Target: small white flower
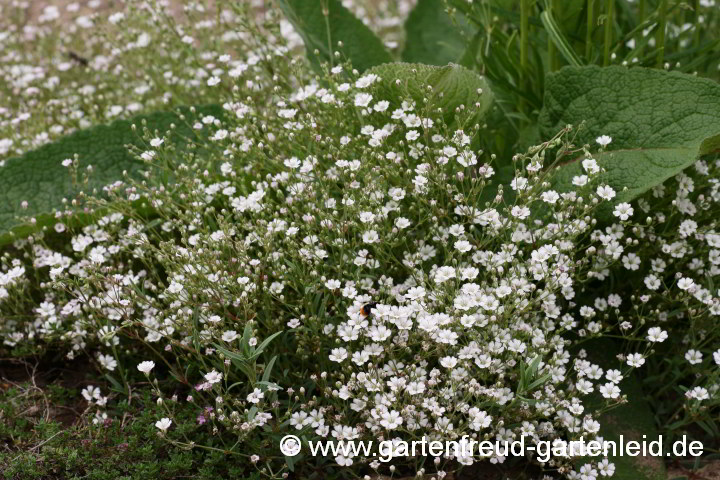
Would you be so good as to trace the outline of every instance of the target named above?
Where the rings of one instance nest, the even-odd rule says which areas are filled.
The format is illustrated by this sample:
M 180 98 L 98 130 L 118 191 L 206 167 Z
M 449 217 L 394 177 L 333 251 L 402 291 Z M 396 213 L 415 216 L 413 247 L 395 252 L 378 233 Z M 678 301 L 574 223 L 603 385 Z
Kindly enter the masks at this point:
M 683 277 L 678 282 L 678 288 L 679 288 L 686 291 L 690 289 L 694 286 L 694 282 L 691 278 Z
M 117 362 L 113 356 L 100 354 L 98 357 L 98 360 L 102 367 L 110 371 L 114 371 L 117 366 Z
M 264 394 L 259 388 L 255 388 L 247 397 L 247 401 L 251 403 L 255 404 L 259 403 L 262 398 L 264 398 Z
M 206 379 L 208 383 L 212 384 L 219 383 L 222 379 L 223 375 L 215 370 L 212 370 L 212 371 L 206 374 L 205 374 L 204 378 Z
M 647 337 L 648 341 L 655 343 L 661 343 L 665 341 L 668 337 L 668 333 L 659 327 L 653 327 L 648 330 Z
M 157 422 L 156 421 L 155 426 L 164 433 L 168 430 L 172 423 L 172 421 L 168 418 L 163 418 Z
M 597 188 L 596 192 L 599 197 L 605 200 L 610 200 L 616 196 L 616 194 L 615 190 L 611 187 L 607 185 L 602 185 Z
M 600 145 L 602 147 L 604 147 L 608 145 L 612 142 L 612 138 L 610 136 L 606 135 L 602 135 L 596 138 L 596 143 Z
M 696 365 L 697 364 L 702 363 L 703 356 L 702 353 L 696 350 L 692 349 L 691 349 L 687 351 L 685 355 L 685 359 L 692 365 Z
M 361 108 L 367 107 L 372 100 L 373 96 L 371 94 L 365 93 L 359 93 L 355 95 L 354 101 L 354 105 L 358 107 L 363 107 Z
M 141 372 L 147 375 L 148 375 L 153 368 L 154 368 L 155 364 L 153 361 L 144 361 L 137 365 L 137 369 Z
M 337 348 L 331 349 L 331 353 L 328 358 L 332 361 L 337 362 L 341 362 L 347 358 L 348 354 L 346 349 L 341 347 Z
M 238 335 L 236 331 L 232 330 L 228 331 L 225 331 L 222 336 L 222 340 L 225 342 L 232 342 L 238 338 Z
M 624 202 L 617 205 L 612 213 L 617 217 L 621 219 L 620 220 L 624 221 L 629 219 L 633 214 L 634 210 L 629 203 Z
M 628 355 L 626 361 L 628 365 L 632 367 L 637 368 L 641 366 L 645 363 L 645 359 L 643 357 L 640 353 L 633 353 Z

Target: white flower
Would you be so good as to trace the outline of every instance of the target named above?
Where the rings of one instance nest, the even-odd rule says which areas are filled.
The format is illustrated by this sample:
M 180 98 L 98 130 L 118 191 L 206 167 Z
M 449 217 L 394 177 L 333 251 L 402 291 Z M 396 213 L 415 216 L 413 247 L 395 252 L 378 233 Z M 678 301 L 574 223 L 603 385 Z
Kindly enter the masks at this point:
M 678 282 L 678 287 L 682 290 L 688 290 L 693 287 L 694 283 L 694 282 L 691 278 L 683 277 Z
M 337 362 L 341 362 L 347 358 L 348 354 L 346 349 L 341 347 L 337 348 L 331 349 L 331 353 L 328 358 L 332 361 Z
M 599 390 L 603 397 L 613 399 L 618 398 L 620 394 L 620 389 L 614 382 L 609 382 L 600 386 Z
M 455 278 L 456 274 L 454 267 L 444 266 L 437 269 L 434 275 L 435 282 L 439 284 L 444 282 L 452 278 Z
M 692 389 L 686 392 L 686 397 L 692 399 L 700 401 L 710 399 L 709 395 L 708 390 L 699 386 L 697 386 Z
M 333 290 L 339 289 L 341 287 L 341 283 L 339 280 L 333 279 L 328 279 L 325 284 L 326 288 Z
M 168 286 L 168 290 L 169 292 L 174 294 L 178 293 L 184 289 L 183 285 L 175 281 L 171 281 L 170 285 Z
M 611 477 L 614 475 L 615 469 L 615 465 L 609 462 L 607 458 L 606 458 L 599 462 L 597 466 L 599 472 L 602 476 Z
M 367 107 L 372 100 L 373 96 L 371 94 L 365 93 L 357 93 L 355 96 L 354 101 L 354 105 L 358 107 Z
M 212 370 L 212 371 L 204 375 L 205 380 L 206 379 L 208 383 L 212 384 L 219 383 L 222 379 L 223 375 L 215 370 Z
M 403 229 L 408 228 L 411 224 L 411 223 L 408 219 L 403 217 L 400 217 L 395 220 L 395 226 L 399 229 Z
M 161 138 L 154 138 L 150 140 L 150 144 L 151 146 L 156 148 L 160 146 L 164 143 L 164 140 Z
M 626 361 L 628 365 L 632 367 L 637 368 L 641 366 L 645 363 L 645 359 L 643 357 L 640 353 L 633 353 L 628 355 Z
M 719 349 L 713 353 L 713 358 L 716 364 L 720 366 L 720 349 Z
M 597 173 L 601 170 L 600 169 L 595 159 L 589 158 L 591 159 L 586 159 L 582 161 L 582 165 L 584 169 L 588 174 L 592 175 Z
M 82 396 L 89 402 L 93 401 L 93 399 L 97 399 L 101 397 L 101 390 L 98 388 L 91 385 L 81 391 Z
M 232 330 L 228 331 L 225 331 L 222 336 L 222 340 L 225 342 L 232 342 L 238 338 L 238 335 L 236 331 Z
M 164 433 L 168 430 L 172 423 L 172 421 L 168 418 L 163 418 L 157 422 L 156 421 L 155 426 Z
M 696 350 L 692 349 L 691 349 L 687 351 L 685 355 L 685 359 L 692 365 L 696 365 L 697 364 L 702 363 L 703 356 L 702 353 Z
M 602 185 L 597 188 L 596 192 L 599 197 L 605 200 L 610 200 L 616 196 L 616 194 L 615 190 L 611 187 L 607 185 Z
M 109 355 L 104 355 L 100 354 L 98 357 L 98 360 L 102 367 L 110 371 L 114 371 L 117 366 L 117 362 L 113 356 Z
M 381 416 L 380 424 L 390 430 L 394 429 L 398 427 L 403 423 L 403 419 L 399 412 L 395 410 L 384 412 Z
M 259 388 L 255 388 L 247 397 L 247 401 L 251 403 L 255 404 L 259 403 L 262 398 L 264 398 L 264 394 Z
M 560 198 L 560 196 L 557 192 L 553 190 L 548 190 L 550 191 L 543 192 L 541 196 L 542 200 L 547 203 L 551 204 L 555 204 Z
M 656 290 L 660 287 L 661 283 L 660 279 L 656 276 L 652 274 L 649 275 L 644 278 L 644 282 L 648 289 L 652 290 Z
M 624 221 L 629 219 L 633 214 L 634 210 L 629 203 L 624 202 L 617 205 L 612 213 L 617 217 L 621 219 L 620 220 Z
M 147 375 L 148 375 L 153 368 L 154 368 L 155 364 L 153 361 L 144 361 L 137 365 L 137 369 L 141 372 Z
M 665 341 L 668 337 L 668 333 L 659 327 L 651 327 L 648 331 L 647 339 L 651 342 L 656 343 L 660 343 Z
M 587 175 L 580 175 L 578 176 L 574 176 L 572 180 L 572 185 L 581 187 L 587 185 L 588 181 L 588 179 Z
M 608 145 L 612 142 L 612 138 L 610 136 L 604 135 L 600 136 L 596 138 L 596 143 L 600 145 L 602 147 L 604 147 Z

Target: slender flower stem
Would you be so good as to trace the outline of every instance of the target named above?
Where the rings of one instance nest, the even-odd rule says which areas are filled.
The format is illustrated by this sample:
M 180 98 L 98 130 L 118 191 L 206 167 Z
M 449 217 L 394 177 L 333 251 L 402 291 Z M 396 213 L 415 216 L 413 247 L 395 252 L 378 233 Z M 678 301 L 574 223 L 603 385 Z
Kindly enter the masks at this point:
M 526 89 L 526 83 L 528 64 L 529 36 L 529 17 L 532 0 L 521 0 L 520 45 L 520 89 Z
M 592 40 L 595 20 L 594 17 L 595 4 L 595 0 L 587 0 L 587 24 L 585 44 L 585 54 L 586 62 L 591 64 L 592 44 Z
M 639 4 L 638 25 L 642 25 L 646 21 L 647 9 L 646 0 L 639 0 Z M 637 41 L 639 42 L 642 41 L 643 34 L 643 30 L 640 30 Z M 644 48 L 641 48 L 638 53 L 638 55 L 641 55 Z
M 557 51 L 554 43 L 552 37 L 548 34 L 548 70 L 551 72 L 557 69 Z M 549 0 L 547 4 L 549 10 L 550 16 L 557 10 L 555 4 L 557 0 Z
M 612 41 L 613 25 L 614 20 L 613 16 L 614 4 L 614 0 L 606 0 L 606 13 L 605 24 L 604 47 L 604 56 L 603 65 L 608 66 L 610 62 L 610 49 Z
M 667 0 L 661 0 L 658 9 L 658 28 L 656 34 L 656 46 L 658 50 L 657 57 L 657 67 L 662 68 L 664 60 L 665 36 L 667 17 Z

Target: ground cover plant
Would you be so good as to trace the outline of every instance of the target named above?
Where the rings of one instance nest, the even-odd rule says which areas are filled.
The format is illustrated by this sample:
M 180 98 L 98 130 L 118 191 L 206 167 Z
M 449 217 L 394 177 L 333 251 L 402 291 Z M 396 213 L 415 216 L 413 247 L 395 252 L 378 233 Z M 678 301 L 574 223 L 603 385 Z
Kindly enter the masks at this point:
M 720 398 L 720 84 L 720 16 L 714 1 L 637 0 L 560 2 L 487 0 L 206 2 L 93 1 L 35 8 L 19 1 L 0 6 L 0 412 L 0 473 L 6 478 L 625 478 L 629 479 L 714 478 L 718 462 Z M 553 456 L 490 454 L 405 455 L 402 440 L 507 440 L 523 438 L 530 445 L 563 440 L 616 439 L 664 438 L 662 456 Z M 390 461 L 348 450 L 322 456 L 309 455 L 309 442 L 330 441 L 341 447 L 360 440 L 394 442 Z M 676 453 L 670 446 L 680 438 L 703 442 L 702 456 Z M 303 450 L 292 457 L 279 449 L 285 435 L 296 435 Z

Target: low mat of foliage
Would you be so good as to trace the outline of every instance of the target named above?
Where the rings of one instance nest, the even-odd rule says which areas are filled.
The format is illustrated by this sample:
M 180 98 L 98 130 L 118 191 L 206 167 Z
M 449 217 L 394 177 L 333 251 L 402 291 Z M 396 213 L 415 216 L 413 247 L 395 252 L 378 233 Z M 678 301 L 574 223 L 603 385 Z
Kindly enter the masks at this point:
M 0 5 L 0 91 L 8 106 L 0 108 L 0 420 L 0 468 L 5 478 L 484 478 L 657 479 L 703 472 L 718 454 L 720 402 L 720 91 L 718 75 L 720 16 L 713 0 L 576 1 L 432 0 L 373 2 L 281 0 L 266 2 L 183 3 L 183 8 L 130 0 L 121 10 L 104 10 L 99 2 L 46 9 L 29 23 L 22 5 Z M 493 455 L 396 456 L 387 462 L 343 450 L 324 456 L 310 456 L 309 443 L 323 441 L 342 447 L 351 441 L 506 440 L 525 437 L 528 444 L 588 439 L 665 438 L 665 452 L 682 436 L 704 442 L 702 457 L 508 457 Z M 303 451 L 294 457 L 281 453 L 278 443 L 288 433 L 299 437 Z

